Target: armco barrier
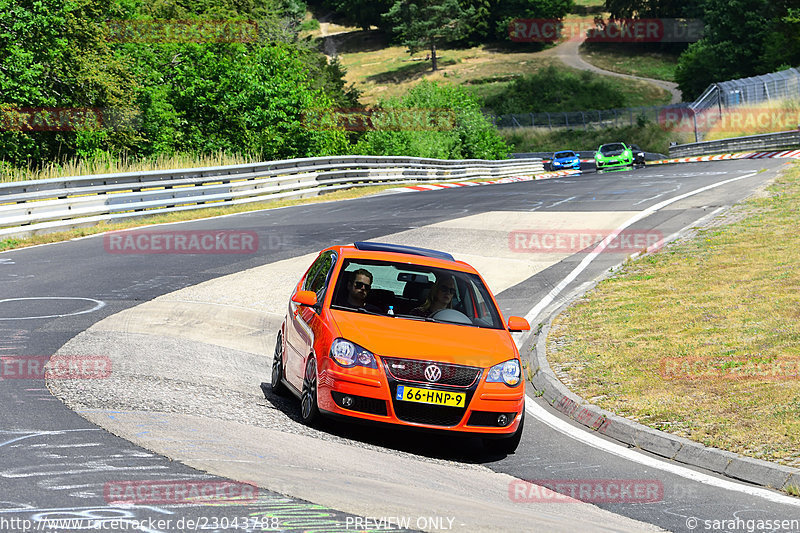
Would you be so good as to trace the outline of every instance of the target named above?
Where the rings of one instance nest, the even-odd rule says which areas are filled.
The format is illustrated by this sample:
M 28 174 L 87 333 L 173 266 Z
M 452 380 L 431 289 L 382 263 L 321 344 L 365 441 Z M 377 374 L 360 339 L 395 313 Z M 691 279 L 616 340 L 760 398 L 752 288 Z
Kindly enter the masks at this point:
M 800 130 L 793 130 L 784 132 L 772 133 L 693 143 L 671 146 L 669 152 L 670 157 L 681 157 L 747 151 L 784 150 L 795 148 L 800 148 Z
M 0 238 L 27 237 L 36 234 L 90 226 L 102 221 L 113 221 L 155 214 L 288 198 L 313 197 L 341 189 L 380 184 L 477 179 L 493 179 L 519 175 L 529 175 L 543 172 L 541 159 L 507 160 L 444 160 L 420 158 L 383 156 L 344 156 L 286 160 L 229 166 L 82 176 L 20 182 L 0 183 Z

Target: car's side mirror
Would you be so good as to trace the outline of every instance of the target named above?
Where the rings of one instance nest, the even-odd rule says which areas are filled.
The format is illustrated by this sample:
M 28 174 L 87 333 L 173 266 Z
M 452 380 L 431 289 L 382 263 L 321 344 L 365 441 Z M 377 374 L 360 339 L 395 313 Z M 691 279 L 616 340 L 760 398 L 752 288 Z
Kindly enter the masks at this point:
M 302 305 L 311 307 L 315 307 L 317 304 L 317 299 L 316 294 L 312 291 L 298 291 L 292 296 L 291 300 L 296 303 Z
M 528 321 L 523 318 L 515 316 L 511 316 L 508 320 L 508 327 L 509 331 L 514 332 L 528 331 L 530 328 Z

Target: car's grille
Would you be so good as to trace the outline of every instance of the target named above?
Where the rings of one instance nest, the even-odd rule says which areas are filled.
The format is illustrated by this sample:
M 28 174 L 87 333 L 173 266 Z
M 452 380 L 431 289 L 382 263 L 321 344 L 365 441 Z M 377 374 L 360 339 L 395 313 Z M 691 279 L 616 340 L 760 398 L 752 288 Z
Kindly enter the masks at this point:
M 463 419 L 478 384 L 466 390 L 453 387 L 431 386 L 424 389 L 446 392 L 458 390 L 466 395 L 463 407 L 457 407 L 414 402 L 397 399 L 398 381 L 391 378 L 389 384 L 394 412 L 398 419 L 407 422 L 439 426 L 457 426 Z
M 464 388 L 470 387 L 481 376 L 482 368 L 459 365 L 439 363 L 428 361 L 391 358 L 384 358 L 385 368 L 389 378 L 405 382 L 430 383 L 425 376 L 425 370 L 428 366 L 433 364 L 439 367 L 441 371 L 441 378 L 434 383 L 438 384 Z
M 456 426 L 464 416 L 466 408 L 439 406 L 399 401 L 394 401 L 393 404 L 397 417 L 402 420 L 408 422 L 440 426 Z

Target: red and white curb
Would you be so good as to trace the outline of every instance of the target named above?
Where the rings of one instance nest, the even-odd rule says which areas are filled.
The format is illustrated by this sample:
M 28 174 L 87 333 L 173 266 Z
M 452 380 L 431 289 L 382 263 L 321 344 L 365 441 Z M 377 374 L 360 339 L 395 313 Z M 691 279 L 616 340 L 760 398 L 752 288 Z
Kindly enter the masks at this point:
M 691 162 L 716 161 L 721 160 L 755 159 L 772 158 L 783 158 L 800 159 L 800 150 L 786 150 L 784 151 L 743 152 L 723 154 L 708 156 L 699 156 L 680 158 L 667 159 L 653 162 L 648 162 L 648 164 L 661 164 Z
M 498 184 L 531 181 L 556 178 L 571 175 L 579 175 L 581 171 L 570 170 L 549 172 L 531 176 L 515 176 L 503 178 L 495 180 L 476 182 L 457 182 L 433 184 L 425 184 L 391 189 L 386 192 L 401 192 L 424 191 L 436 190 L 463 187 Z

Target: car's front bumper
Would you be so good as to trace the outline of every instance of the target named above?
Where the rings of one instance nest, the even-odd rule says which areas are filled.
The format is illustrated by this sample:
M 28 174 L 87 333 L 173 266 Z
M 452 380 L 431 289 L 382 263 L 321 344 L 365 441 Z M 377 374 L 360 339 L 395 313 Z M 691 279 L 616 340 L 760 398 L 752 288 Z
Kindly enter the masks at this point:
M 633 164 L 633 160 L 626 158 L 615 158 L 602 160 L 595 159 L 595 165 L 597 169 L 603 169 L 630 166 Z
M 513 434 L 519 425 L 524 407 L 524 382 L 512 388 L 503 384 L 485 383 L 485 369 L 471 387 L 455 387 L 402 381 L 389 377 L 380 369 L 375 374 L 375 379 L 362 376 L 354 376 L 331 364 L 329 368 L 320 370 L 318 385 L 318 407 L 325 414 L 345 417 L 365 422 L 382 423 L 404 428 L 500 436 Z M 465 407 L 442 406 L 399 400 L 395 398 L 398 385 L 402 385 L 442 392 L 460 392 L 466 395 Z M 500 425 L 497 418 L 506 414 L 507 425 Z
M 580 160 L 574 162 L 560 163 L 555 162 L 551 163 L 551 168 L 554 170 L 572 169 L 576 170 L 580 170 Z

